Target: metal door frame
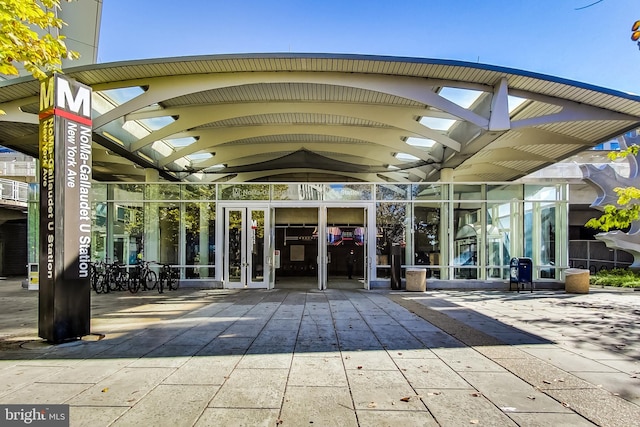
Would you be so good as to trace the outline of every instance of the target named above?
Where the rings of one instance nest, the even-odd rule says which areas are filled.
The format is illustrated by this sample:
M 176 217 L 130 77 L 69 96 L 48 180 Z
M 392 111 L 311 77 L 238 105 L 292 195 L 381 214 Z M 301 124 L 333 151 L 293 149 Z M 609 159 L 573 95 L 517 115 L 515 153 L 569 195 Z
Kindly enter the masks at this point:
M 272 286 L 273 266 L 272 259 L 272 234 L 271 209 L 269 205 L 264 203 L 219 203 L 220 217 L 224 218 L 220 228 L 220 232 L 222 247 L 220 263 L 223 267 L 221 279 L 224 288 L 268 288 Z M 251 225 L 250 213 L 255 210 L 260 210 L 264 212 L 264 237 L 262 263 L 262 281 L 252 281 L 251 273 L 252 269 L 251 246 Z M 242 212 L 241 227 L 242 232 L 240 252 L 240 280 L 236 282 L 230 281 L 230 265 L 229 246 L 230 242 L 229 227 L 229 216 L 232 211 Z

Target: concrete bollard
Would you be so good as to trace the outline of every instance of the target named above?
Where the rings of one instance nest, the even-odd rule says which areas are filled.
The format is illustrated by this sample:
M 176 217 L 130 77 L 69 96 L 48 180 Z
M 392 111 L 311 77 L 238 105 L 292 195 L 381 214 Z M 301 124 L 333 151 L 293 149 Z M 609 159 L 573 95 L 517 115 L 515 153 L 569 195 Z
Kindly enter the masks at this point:
M 407 268 L 405 273 L 406 281 L 406 291 L 426 292 L 426 269 L 422 268 Z
M 584 269 L 570 268 L 565 271 L 565 292 L 570 293 L 574 293 L 585 294 L 589 292 L 590 271 Z

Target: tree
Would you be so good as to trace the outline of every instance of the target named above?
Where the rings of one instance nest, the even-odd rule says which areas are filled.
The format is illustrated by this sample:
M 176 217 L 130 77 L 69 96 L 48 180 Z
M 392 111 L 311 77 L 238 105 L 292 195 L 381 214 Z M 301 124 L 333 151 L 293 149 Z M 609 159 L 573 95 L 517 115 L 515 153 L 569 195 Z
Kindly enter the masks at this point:
M 22 64 L 26 70 L 39 80 L 46 78 L 48 72 L 60 71 L 63 58 L 75 59 L 79 57 L 79 53 L 68 50 L 64 42 L 64 36 L 58 35 L 56 30 L 53 35 L 47 31 L 61 28 L 65 23 L 57 17 L 56 11 L 60 9 L 61 1 L 69 2 L 73 0 L 2 0 L 0 4 L 0 74 L 11 75 L 18 75 L 17 64 Z M 48 33 L 42 35 L 37 32 L 38 28 Z
M 604 214 L 598 218 L 594 218 L 588 221 L 585 225 L 588 227 L 603 231 L 608 231 L 614 229 L 625 229 L 631 226 L 631 223 L 640 218 L 640 189 L 632 186 L 627 187 L 619 187 L 612 189 L 618 195 L 617 205 L 608 205 L 604 207 Z M 632 145 L 627 148 L 619 152 L 613 152 L 609 153 L 609 159 L 614 160 L 631 155 L 637 156 L 640 149 L 639 145 Z

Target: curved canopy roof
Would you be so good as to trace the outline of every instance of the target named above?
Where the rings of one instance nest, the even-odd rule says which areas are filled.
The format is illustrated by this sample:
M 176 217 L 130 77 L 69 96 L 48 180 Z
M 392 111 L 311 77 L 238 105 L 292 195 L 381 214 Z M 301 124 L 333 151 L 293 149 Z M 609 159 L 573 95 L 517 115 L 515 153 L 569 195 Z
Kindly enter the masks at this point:
M 102 180 L 144 181 L 146 168 L 156 168 L 164 179 L 200 182 L 231 181 L 376 181 L 415 182 L 439 180 L 442 169 L 450 169 L 455 181 L 484 182 L 514 180 L 640 126 L 640 97 L 530 72 L 466 62 L 411 58 L 308 54 L 256 54 L 174 58 L 90 65 L 66 70 L 67 75 L 93 88 L 94 178 Z M 0 83 L 0 108 L 7 113 L 0 117 L 0 144 L 36 156 L 38 144 L 38 83 L 28 77 Z

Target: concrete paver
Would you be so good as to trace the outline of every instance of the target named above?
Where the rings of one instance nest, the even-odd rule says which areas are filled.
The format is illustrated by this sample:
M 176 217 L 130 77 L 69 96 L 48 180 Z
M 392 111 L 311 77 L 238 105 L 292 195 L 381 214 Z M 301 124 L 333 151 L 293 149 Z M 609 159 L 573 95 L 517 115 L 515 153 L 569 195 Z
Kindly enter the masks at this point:
M 92 295 L 92 337 L 54 347 L 37 338 L 37 293 L 21 289 L 18 281 L 0 282 L 0 304 L 7 308 L 0 316 L 0 403 L 69 403 L 72 425 L 236 426 L 240 425 L 405 426 L 513 425 L 628 426 L 640 419 L 640 293 L 601 292 L 574 297 L 560 292 L 436 291 L 413 293 L 383 290 L 256 290 L 244 291 L 184 289 L 165 293 Z

